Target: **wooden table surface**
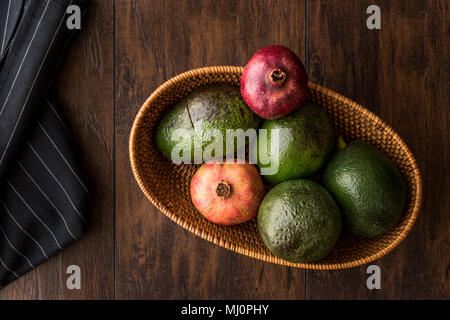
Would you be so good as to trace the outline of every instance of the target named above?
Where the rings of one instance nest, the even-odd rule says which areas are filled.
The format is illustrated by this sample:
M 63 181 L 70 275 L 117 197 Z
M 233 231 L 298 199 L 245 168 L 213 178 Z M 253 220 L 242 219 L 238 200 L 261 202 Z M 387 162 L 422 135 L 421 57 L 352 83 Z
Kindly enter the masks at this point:
M 449 1 L 407 1 L 369 0 L 342 1 L 194 0 L 92 0 L 88 15 L 79 34 L 66 54 L 55 83 L 55 90 L 87 175 L 92 193 L 90 228 L 85 237 L 0 292 L 0 299 L 325 299 L 450 299 L 449 262 L 450 251 L 449 226 L 450 199 L 449 132 Z M 375 262 L 381 269 L 381 290 L 367 290 L 366 266 L 341 271 L 317 271 L 289 268 L 255 260 L 223 249 L 197 237 L 173 223 L 148 202 L 133 178 L 128 155 L 128 139 L 133 120 L 140 106 L 155 88 L 171 77 L 189 69 L 210 65 L 244 65 L 257 49 L 272 44 L 282 44 L 297 52 L 305 63 L 311 81 L 322 84 L 360 103 L 378 115 L 396 130 L 415 154 L 423 176 L 424 198 L 419 217 L 410 235 L 391 253 Z M 77 264 L 81 269 L 81 290 L 66 289 L 66 267 Z M 381 9 L 381 30 L 370 30 L 366 27 L 367 7 L 376 3 Z

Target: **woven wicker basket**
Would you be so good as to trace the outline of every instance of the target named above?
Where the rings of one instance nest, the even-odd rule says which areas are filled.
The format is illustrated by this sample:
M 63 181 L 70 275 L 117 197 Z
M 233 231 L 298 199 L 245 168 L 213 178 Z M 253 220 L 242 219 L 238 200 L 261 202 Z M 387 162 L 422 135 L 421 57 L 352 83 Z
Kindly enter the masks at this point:
M 410 231 L 417 217 L 421 201 L 422 189 L 420 173 L 413 155 L 399 136 L 377 116 L 351 100 L 321 86 L 310 83 L 308 98 L 324 107 L 334 121 L 335 130 L 344 136 L 347 141 L 358 139 L 372 143 L 387 154 L 400 169 L 408 188 L 408 199 L 404 212 L 397 226 L 382 236 L 370 239 L 358 238 L 343 234 L 333 251 L 325 258 L 315 263 L 290 263 L 272 255 L 263 243 L 258 233 L 255 220 L 231 227 L 219 226 L 208 221 L 199 214 L 192 204 L 189 193 L 190 181 L 199 165 L 174 165 L 156 149 L 152 137 L 156 126 L 163 116 L 176 101 L 190 93 L 194 89 L 204 85 L 223 82 L 239 85 L 243 67 L 220 66 L 201 68 L 183 73 L 169 80 L 153 92 L 140 109 L 132 128 L 129 147 L 132 170 L 140 187 L 149 200 L 162 212 L 182 227 L 209 241 L 233 251 L 258 259 L 282 265 L 302 268 L 326 270 L 348 268 L 368 263 L 385 255 L 398 245 Z

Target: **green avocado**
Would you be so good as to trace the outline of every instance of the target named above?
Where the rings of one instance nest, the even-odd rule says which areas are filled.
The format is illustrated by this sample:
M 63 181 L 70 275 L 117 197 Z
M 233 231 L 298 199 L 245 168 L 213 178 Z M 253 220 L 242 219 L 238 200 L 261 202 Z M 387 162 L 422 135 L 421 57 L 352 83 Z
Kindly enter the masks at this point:
M 260 118 L 250 110 L 250 109 L 245 103 L 241 96 L 239 87 L 227 84 L 217 84 L 213 85 L 205 86 L 195 90 L 186 97 L 177 102 L 170 112 L 163 118 L 156 130 L 155 141 L 157 147 L 166 157 L 171 158 L 173 148 L 177 145 L 177 150 L 185 148 L 191 151 L 190 160 L 197 159 L 208 146 L 216 141 L 213 129 L 217 130 L 222 138 L 223 155 L 231 154 L 236 151 L 236 142 L 233 150 L 226 150 L 226 133 L 227 129 L 241 129 L 245 132 L 248 129 L 258 129 L 260 122 Z M 173 136 L 176 129 L 185 129 L 185 134 L 179 137 Z M 213 150 L 210 157 L 203 158 L 204 162 L 215 157 L 215 151 Z
M 283 181 L 292 179 L 308 177 L 317 172 L 323 166 L 332 150 L 334 145 L 333 123 L 323 108 L 309 101 L 307 101 L 296 111 L 282 118 L 271 120 L 266 120 L 262 125 L 261 129 L 267 129 L 267 143 L 263 143 L 261 139 L 261 132 L 257 144 L 254 144 L 254 149 L 257 149 L 257 160 L 259 168 L 279 166 L 276 174 L 263 175 L 264 179 L 269 183 L 274 185 Z M 279 132 L 278 146 L 273 144 L 274 129 L 280 129 Z M 279 159 L 280 160 L 276 161 L 276 155 L 278 151 Z
M 272 253 L 287 261 L 294 262 L 310 262 L 320 260 L 330 252 L 337 242 L 341 229 L 341 216 L 337 205 L 325 188 L 310 180 L 298 179 L 283 182 L 272 188 L 264 198 L 259 208 L 257 219 L 258 229 L 263 241 Z
M 386 155 L 370 144 L 358 141 L 353 141 L 348 146 L 333 155 L 324 172 L 324 185 L 334 197 L 341 209 L 345 228 L 353 235 L 364 237 L 375 237 L 383 234 L 392 228 L 398 221 L 404 208 L 406 199 L 406 188 L 399 170 Z

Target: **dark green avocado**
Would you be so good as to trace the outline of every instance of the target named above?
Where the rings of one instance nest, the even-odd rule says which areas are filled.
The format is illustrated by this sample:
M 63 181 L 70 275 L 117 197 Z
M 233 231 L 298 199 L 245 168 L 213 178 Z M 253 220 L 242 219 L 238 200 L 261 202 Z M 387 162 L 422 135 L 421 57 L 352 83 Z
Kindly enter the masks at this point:
M 364 237 L 375 237 L 383 234 L 392 228 L 398 221 L 404 208 L 406 199 L 406 188 L 399 170 L 386 155 L 373 146 L 364 142 L 355 141 L 333 155 L 324 172 L 324 185 L 334 197 L 341 209 L 345 228 L 353 235 Z
M 298 179 L 282 182 L 271 189 L 262 201 L 258 212 L 257 221 L 259 232 L 265 244 L 272 253 L 287 261 L 294 262 L 310 262 L 320 260 L 330 252 L 337 242 L 341 229 L 341 216 L 337 205 L 329 193 L 321 185 L 309 180 Z
M 296 111 L 282 118 L 271 120 L 265 120 L 260 129 L 267 129 L 268 141 L 264 143 L 259 139 L 255 147 L 258 151 L 258 165 L 260 168 L 272 166 L 276 163 L 276 154 L 271 153 L 273 146 L 272 129 L 280 129 L 279 134 L 278 150 L 279 158 L 279 169 L 275 174 L 262 176 L 269 183 L 274 185 L 283 181 L 292 179 L 308 177 L 320 170 L 325 163 L 334 146 L 333 123 L 323 108 L 309 101 L 307 101 Z
M 162 120 L 156 130 L 155 141 L 157 147 L 166 157 L 171 158 L 172 151 L 175 145 L 189 147 L 191 151 L 191 159 L 194 160 L 194 145 L 198 146 L 201 151 L 214 142 L 214 137 L 210 129 L 216 129 L 221 133 L 223 144 L 223 152 L 233 153 L 237 150 L 226 150 L 226 129 L 241 129 L 244 131 L 251 128 L 257 130 L 260 122 L 260 118 L 250 110 L 243 100 L 241 96 L 239 87 L 226 84 L 216 84 L 199 88 L 178 102 Z M 174 131 L 181 128 L 186 129 L 190 134 L 190 139 L 181 139 L 174 141 L 172 139 Z M 211 160 L 208 158 L 203 160 Z

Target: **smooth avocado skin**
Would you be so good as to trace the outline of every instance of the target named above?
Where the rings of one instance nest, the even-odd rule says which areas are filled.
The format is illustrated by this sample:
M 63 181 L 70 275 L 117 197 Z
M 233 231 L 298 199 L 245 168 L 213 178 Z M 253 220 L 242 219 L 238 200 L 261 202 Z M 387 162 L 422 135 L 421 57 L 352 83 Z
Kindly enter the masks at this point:
M 261 119 L 249 109 L 241 96 L 239 87 L 227 84 L 214 84 L 196 89 L 186 97 L 177 102 L 171 110 L 160 122 L 155 133 L 155 142 L 157 147 L 166 157 L 171 158 L 172 149 L 179 143 L 191 146 L 191 159 L 194 159 L 194 146 L 197 145 L 203 150 L 207 146 L 214 141 L 210 129 L 216 129 L 222 134 L 223 146 L 223 153 L 232 153 L 237 150 L 226 150 L 226 129 L 241 129 L 244 131 L 251 128 L 257 130 Z M 175 129 L 184 128 L 191 134 L 191 139 L 185 139 L 177 141 L 172 141 L 172 135 Z M 210 159 L 202 159 L 206 161 Z
M 270 175 L 264 175 L 263 177 L 270 185 L 275 185 L 283 181 L 300 178 L 308 177 L 320 170 L 328 158 L 334 146 L 334 141 L 333 124 L 329 116 L 323 108 L 307 100 L 298 110 L 282 118 L 270 120 L 265 120 L 262 125 L 261 129 L 267 129 L 268 143 L 263 143 L 259 140 L 255 146 L 258 152 L 258 167 L 267 167 L 276 162 L 275 155 L 271 153 L 272 143 L 272 129 L 280 129 L 278 147 L 279 153 L 279 167 L 277 173 Z M 265 157 L 260 155 L 268 155 Z
M 324 172 L 323 181 L 326 188 L 333 196 L 340 207 L 343 217 L 344 227 L 353 235 L 364 237 L 375 237 L 385 233 L 397 223 L 404 209 L 406 198 L 406 188 L 400 172 L 389 158 L 375 147 L 365 142 L 355 141 L 350 143 L 347 147 L 333 155 Z
M 317 261 L 328 255 L 338 240 L 341 229 L 341 216 L 337 205 L 327 190 L 320 185 L 310 180 L 297 179 L 283 182 L 277 185 L 268 192 L 260 205 L 257 218 L 258 229 L 263 241 L 272 253 L 281 258 L 293 263 Z
M 180 103 L 169 111 L 169 112 L 162 120 L 159 124 L 155 132 L 155 143 L 157 147 L 167 158 L 171 158 L 171 153 L 174 146 L 178 144 L 186 149 L 191 147 L 191 158 L 194 154 L 194 139 L 184 139 L 177 141 L 172 141 L 172 137 L 176 129 L 184 129 L 188 131 L 191 135 L 191 137 L 194 137 L 194 132 L 189 116 L 188 111 L 186 107 L 182 107 L 181 101 Z

